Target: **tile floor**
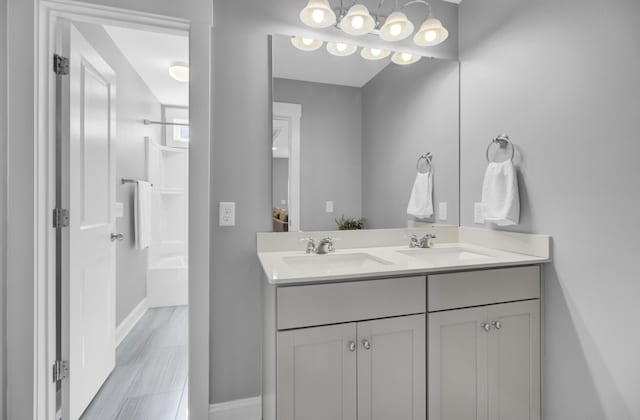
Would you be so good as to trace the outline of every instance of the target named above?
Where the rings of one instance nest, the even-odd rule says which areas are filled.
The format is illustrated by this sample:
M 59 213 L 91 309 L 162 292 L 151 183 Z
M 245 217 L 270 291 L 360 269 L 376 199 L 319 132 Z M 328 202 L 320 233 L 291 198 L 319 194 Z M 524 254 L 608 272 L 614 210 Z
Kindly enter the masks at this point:
M 176 307 L 154 308 L 149 309 L 116 350 L 116 367 L 80 419 L 84 420 L 186 420 L 188 395 L 187 378 L 188 371 L 187 352 L 188 311 L 185 305 Z

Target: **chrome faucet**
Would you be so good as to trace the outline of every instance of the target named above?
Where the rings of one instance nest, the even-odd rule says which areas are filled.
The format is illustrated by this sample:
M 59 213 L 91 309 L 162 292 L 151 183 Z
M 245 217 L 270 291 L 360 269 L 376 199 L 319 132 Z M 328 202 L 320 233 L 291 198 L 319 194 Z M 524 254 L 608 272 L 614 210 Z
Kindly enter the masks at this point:
M 333 238 L 328 237 L 321 239 L 320 242 L 319 241 L 316 251 L 317 254 L 325 254 L 336 251 L 335 250 L 333 241 Z
M 409 248 L 432 248 L 433 244 L 433 239 L 437 238 L 436 234 L 432 234 L 428 233 L 430 234 L 426 234 L 421 238 L 419 240 L 415 234 L 410 236 L 410 241 Z
M 306 247 L 306 253 L 309 254 L 316 253 L 317 248 L 314 239 L 311 237 L 307 238 L 301 238 L 300 241 L 305 241 L 307 242 Z

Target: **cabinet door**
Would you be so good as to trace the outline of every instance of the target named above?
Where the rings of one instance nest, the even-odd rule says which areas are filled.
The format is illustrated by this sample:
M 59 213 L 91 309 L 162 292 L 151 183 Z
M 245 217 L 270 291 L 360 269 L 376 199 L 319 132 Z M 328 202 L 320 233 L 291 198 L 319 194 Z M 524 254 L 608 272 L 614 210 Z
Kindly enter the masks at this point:
M 487 342 L 489 333 L 483 326 L 487 320 L 487 309 L 482 307 L 433 313 L 429 313 L 428 340 L 429 344 L 428 371 L 429 382 L 428 386 L 429 420 L 487 420 Z
M 358 420 L 426 420 L 426 328 L 425 315 L 406 316 L 358 323 Z
M 493 324 L 489 336 L 488 368 L 489 373 L 488 386 L 489 420 L 540 420 L 540 300 L 533 300 L 488 306 L 488 319 Z
M 356 323 L 277 332 L 277 420 L 324 420 L 328 419 L 345 420 L 356 420 L 356 353 Z

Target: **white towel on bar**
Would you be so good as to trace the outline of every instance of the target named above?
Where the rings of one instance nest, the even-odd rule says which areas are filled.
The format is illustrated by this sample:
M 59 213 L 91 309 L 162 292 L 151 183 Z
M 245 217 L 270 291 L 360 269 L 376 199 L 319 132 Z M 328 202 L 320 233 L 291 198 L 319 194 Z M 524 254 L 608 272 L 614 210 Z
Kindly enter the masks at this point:
M 433 205 L 432 194 L 433 192 L 432 175 L 431 171 L 424 173 L 417 172 L 407 210 L 407 214 L 422 219 L 430 217 L 433 213 Z
M 520 207 L 517 173 L 513 163 L 509 160 L 500 163 L 492 162 L 488 164 L 484 179 L 482 193 L 482 201 L 484 213 L 484 219 L 497 225 L 502 226 L 516 225 L 519 223 Z
M 139 181 L 136 183 L 134 205 L 134 212 L 135 248 L 141 250 L 149 247 L 151 240 L 151 184 L 144 181 Z

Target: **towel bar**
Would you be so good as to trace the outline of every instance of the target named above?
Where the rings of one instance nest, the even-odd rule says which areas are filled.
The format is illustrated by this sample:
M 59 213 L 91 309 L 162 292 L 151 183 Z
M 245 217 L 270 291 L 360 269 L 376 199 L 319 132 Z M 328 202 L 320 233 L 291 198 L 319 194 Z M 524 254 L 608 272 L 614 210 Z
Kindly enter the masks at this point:
M 491 141 L 487 147 L 486 152 L 486 156 L 487 162 L 492 163 L 492 161 L 489 155 L 490 149 L 493 144 L 498 144 L 500 148 L 506 148 L 507 146 L 511 146 L 511 154 L 510 159 L 512 163 L 515 155 L 515 147 L 513 143 L 509 138 L 508 134 L 501 134 L 495 138 L 491 140 Z
M 133 183 L 137 184 L 139 182 L 143 180 L 141 180 L 125 178 L 122 178 L 121 181 L 122 184 Z M 152 185 L 154 184 L 150 183 L 151 186 L 154 186 Z
M 431 153 L 429 151 L 428 153 L 421 155 L 418 159 L 416 165 L 416 170 L 421 173 L 427 173 L 431 171 L 432 167 L 432 161 L 433 157 Z M 420 164 L 423 159 L 426 162 L 428 166 L 428 170 L 425 172 L 421 172 L 420 169 Z

